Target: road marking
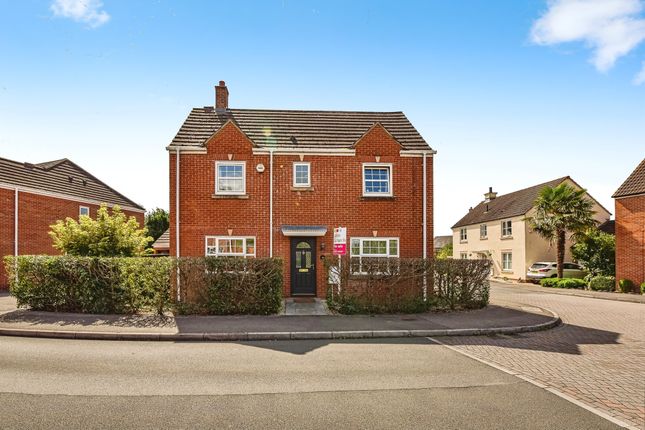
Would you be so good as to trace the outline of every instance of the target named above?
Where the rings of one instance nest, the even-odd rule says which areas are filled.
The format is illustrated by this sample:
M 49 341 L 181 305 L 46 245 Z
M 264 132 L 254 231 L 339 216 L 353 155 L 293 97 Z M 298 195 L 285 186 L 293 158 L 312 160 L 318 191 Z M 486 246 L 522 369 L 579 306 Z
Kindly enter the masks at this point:
M 505 368 L 496 363 L 482 359 L 467 352 L 462 351 L 450 345 L 446 344 L 435 338 L 429 337 L 427 339 L 460 354 L 513 376 L 517 377 L 533 385 L 543 389 L 564 399 L 617 425 L 630 430 L 640 430 L 640 429 L 614 417 L 598 409 L 588 405 L 551 387 L 538 382 L 527 377 L 522 374 Z

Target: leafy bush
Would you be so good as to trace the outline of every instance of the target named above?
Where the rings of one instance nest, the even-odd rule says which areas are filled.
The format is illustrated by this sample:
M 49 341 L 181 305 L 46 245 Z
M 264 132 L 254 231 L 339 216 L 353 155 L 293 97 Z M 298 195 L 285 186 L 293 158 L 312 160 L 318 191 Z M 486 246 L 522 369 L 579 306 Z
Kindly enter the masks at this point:
M 643 282 L 640 286 L 641 294 L 645 294 L 645 282 Z
M 163 258 L 153 259 L 138 257 L 110 258 L 58 256 L 21 256 L 4 258 L 9 278 L 11 294 L 16 297 L 18 306 L 28 306 L 33 310 L 88 313 L 112 313 L 116 314 L 133 313 L 144 310 L 152 310 L 162 313 L 169 305 L 169 281 L 172 265 L 171 260 Z
M 615 287 L 615 277 L 611 276 L 597 276 L 592 278 L 589 282 L 589 286 L 590 290 L 597 291 L 614 291 Z
M 634 282 L 628 279 L 622 279 L 620 280 L 619 281 L 619 288 L 622 293 L 628 293 L 633 291 L 634 289 Z
M 601 231 L 594 227 L 580 236 L 571 248 L 572 255 L 575 260 L 580 263 L 593 275 L 615 276 L 615 236 Z
M 338 259 L 328 259 L 327 268 L 332 271 L 333 284 L 328 290 L 328 304 L 330 308 L 344 314 L 369 313 L 410 313 L 423 312 L 433 308 L 479 308 L 487 305 L 489 296 L 489 277 L 491 264 L 488 260 L 429 260 L 410 258 L 343 258 L 340 272 L 337 271 Z
M 544 287 L 553 288 L 578 289 L 584 289 L 587 284 L 584 280 L 580 279 L 570 278 L 545 278 L 540 281 L 540 285 Z
M 186 314 L 192 313 L 221 315 L 242 314 L 254 314 L 265 315 L 278 313 L 282 305 L 282 290 L 283 284 L 282 263 L 281 259 L 257 258 L 252 259 L 212 257 L 194 258 L 188 257 L 177 259 L 177 268 L 179 272 L 179 291 L 181 299 L 176 307 L 177 313 Z M 173 285 L 174 297 L 176 297 L 176 281 Z
M 552 288 L 556 287 L 556 285 L 560 279 L 558 278 L 545 278 L 540 280 L 540 285 L 544 287 Z

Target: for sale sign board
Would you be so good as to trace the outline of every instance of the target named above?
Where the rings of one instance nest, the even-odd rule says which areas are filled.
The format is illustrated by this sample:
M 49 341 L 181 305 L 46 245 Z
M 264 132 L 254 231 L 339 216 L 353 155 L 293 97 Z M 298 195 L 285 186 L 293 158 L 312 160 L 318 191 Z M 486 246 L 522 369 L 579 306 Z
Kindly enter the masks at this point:
M 334 236 L 333 251 L 333 255 L 346 255 L 346 228 L 342 227 L 337 227 L 339 228 L 334 228 Z

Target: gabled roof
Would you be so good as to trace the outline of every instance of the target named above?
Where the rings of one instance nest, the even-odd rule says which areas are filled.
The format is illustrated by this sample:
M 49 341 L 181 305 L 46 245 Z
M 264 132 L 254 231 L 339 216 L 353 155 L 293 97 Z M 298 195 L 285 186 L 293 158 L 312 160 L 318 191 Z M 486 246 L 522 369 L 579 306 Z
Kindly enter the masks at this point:
M 555 187 L 570 177 L 567 176 L 503 195 L 498 196 L 494 199 L 488 202 L 482 201 L 451 228 L 455 228 L 491 221 L 524 215 L 534 206 L 534 203 L 541 190 L 546 187 Z
M 607 220 L 598 226 L 598 230 L 602 231 L 602 232 L 610 234 L 615 235 L 615 220 Z
M 170 232 L 168 228 L 152 245 L 152 248 L 156 250 L 167 249 L 169 249 L 170 245 Z
M 645 194 L 645 160 L 644 158 L 636 168 L 617 190 L 612 197 L 614 198 L 618 198 L 630 196 L 638 194 Z
M 201 146 L 228 121 L 232 121 L 258 146 L 273 146 L 343 148 L 351 148 L 374 124 L 379 123 L 407 150 L 417 149 L 426 150 L 431 148 L 402 112 L 315 111 L 295 110 L 227 109 L 215 109 L 211 107 L 193 108 L 170 145 L 173 146 Z
M 449 244 L 452 244 L 453 240 L 453 236 L 451 235 L 447 235 L 449 236 L 435 236 L 434 239 L 434 248 L 437 249 L 443 248 L 445 246 Z
M 34 189 L 50 193 L 61 194 L 84 201 L 93 201 L 137 209 L 144 210 L 144 208 L 121 194 L 68 159 L 61 159 L 37 164 L 16 162 L 8 159 L 0 158 L 0 184 Z

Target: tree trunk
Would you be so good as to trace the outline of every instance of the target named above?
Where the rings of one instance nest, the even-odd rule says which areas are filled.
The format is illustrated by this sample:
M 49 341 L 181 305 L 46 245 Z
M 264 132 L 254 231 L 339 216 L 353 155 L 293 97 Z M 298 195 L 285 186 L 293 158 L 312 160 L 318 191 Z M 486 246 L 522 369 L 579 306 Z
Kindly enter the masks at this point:
M 563 230 L 559 230 L 557 233 L 557 274 L 558 278 L 563 278 L 563 268 L 565 252 L 566 232 Z

